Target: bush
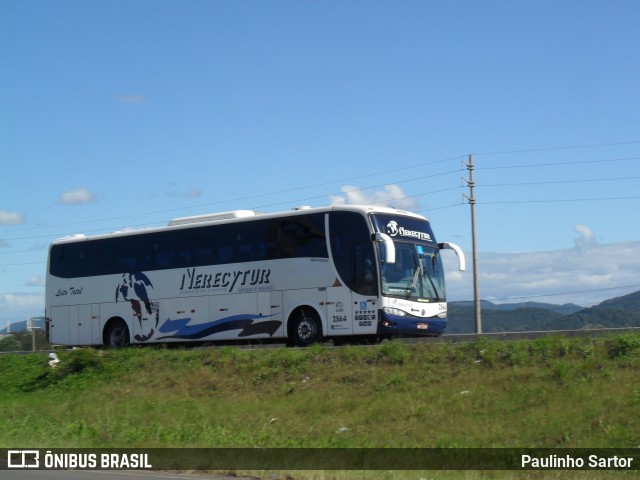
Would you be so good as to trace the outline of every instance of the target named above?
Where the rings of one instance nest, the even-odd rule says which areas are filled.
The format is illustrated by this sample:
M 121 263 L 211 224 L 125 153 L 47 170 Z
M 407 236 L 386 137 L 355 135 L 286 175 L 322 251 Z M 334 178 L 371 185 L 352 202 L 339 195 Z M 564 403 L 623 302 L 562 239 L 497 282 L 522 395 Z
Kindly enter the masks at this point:
M 614 338 L 610 344 L 608 350 L 611 358 L 632 356 L 640 353 L 640 335 L 634 334 L 623 334 Z
M 103 360 L 98 351 L 90 348 L 84 348 L 71 351 L 64 359 L 65 360 L 61 367 L 61 368 L 67 375 L 73 373 L 79 373 L 88 370 L 101 368 L 103 364 Z
M 58 383 L 62 381 L 69 376 L 74 374 L 78 374 L 101 369 L 103 365 L 103 360 L 99 352 L 93 349 L 85 348 L 75 350 L 60 356 L 60 361 L 55 368 L 50 368 L 43 359 L 43 366 L 44 372 L 35 378 L 30 380 L 23 385 L 22 390 L 27 392 L 42 389 Z
M 0 352 L 20 351 L 21 347 L 20 342 L 12 336 L 6 336 L 0 340 Z

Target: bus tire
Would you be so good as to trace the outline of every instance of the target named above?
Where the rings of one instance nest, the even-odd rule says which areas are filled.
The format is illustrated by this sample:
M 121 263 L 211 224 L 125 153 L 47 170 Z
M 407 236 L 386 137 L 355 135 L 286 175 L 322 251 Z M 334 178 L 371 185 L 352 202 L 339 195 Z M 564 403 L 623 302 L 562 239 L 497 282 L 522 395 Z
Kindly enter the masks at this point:
M 306 347 L 314 343 L 322 342 L 323 338 L 322 329 L 320 318 L 316 311 L 309 307 L 306 308 L 302 307 L 295 311 L 290 322 L 289 335 L 290 343 L 295 346 L 302 347 Z
M 114 349 L 127 347 L 130 343 L 130 336 L 127 324 L 121 319 L 116 319 L 111 321 L 106 330 L 105 341 L 105 347 Z

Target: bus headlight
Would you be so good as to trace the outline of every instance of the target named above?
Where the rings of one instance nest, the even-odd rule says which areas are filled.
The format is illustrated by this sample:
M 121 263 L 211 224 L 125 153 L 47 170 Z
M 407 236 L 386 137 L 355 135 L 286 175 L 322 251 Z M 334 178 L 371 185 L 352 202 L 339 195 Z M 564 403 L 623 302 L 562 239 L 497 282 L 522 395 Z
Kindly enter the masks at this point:
M 402 310 L 396 308 L 390 307 L 384 307 L 383 310 L 386 314 L 398 316 L 405 316 L 408 314 Z

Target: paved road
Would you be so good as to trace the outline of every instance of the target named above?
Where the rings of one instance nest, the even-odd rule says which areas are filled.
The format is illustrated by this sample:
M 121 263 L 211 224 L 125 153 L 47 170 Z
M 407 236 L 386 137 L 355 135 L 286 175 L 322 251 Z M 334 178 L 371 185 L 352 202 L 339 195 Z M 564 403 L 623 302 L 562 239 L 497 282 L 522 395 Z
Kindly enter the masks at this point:
M 0 480 L 244 480 L 238 477 L 206 474 L 188 473 L 144 471 L 119 471 L 97 470 L 0 470 Z

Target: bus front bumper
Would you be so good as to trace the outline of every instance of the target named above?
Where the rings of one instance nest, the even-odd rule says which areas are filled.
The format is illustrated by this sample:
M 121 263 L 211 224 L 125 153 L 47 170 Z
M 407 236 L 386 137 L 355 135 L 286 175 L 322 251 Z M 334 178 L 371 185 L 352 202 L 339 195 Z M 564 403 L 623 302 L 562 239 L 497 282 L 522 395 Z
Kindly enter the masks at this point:
M 439 336 L 443 334 L 446 329 L 447 323 L 447 319 L 438 317 L 428 317 L 426 318 L 409 315 L 397 315 L 386 312 L 380 308 L 378 315 L 378 329 L 377 333 L 380 335 L 400 335 L 423 336 Z

